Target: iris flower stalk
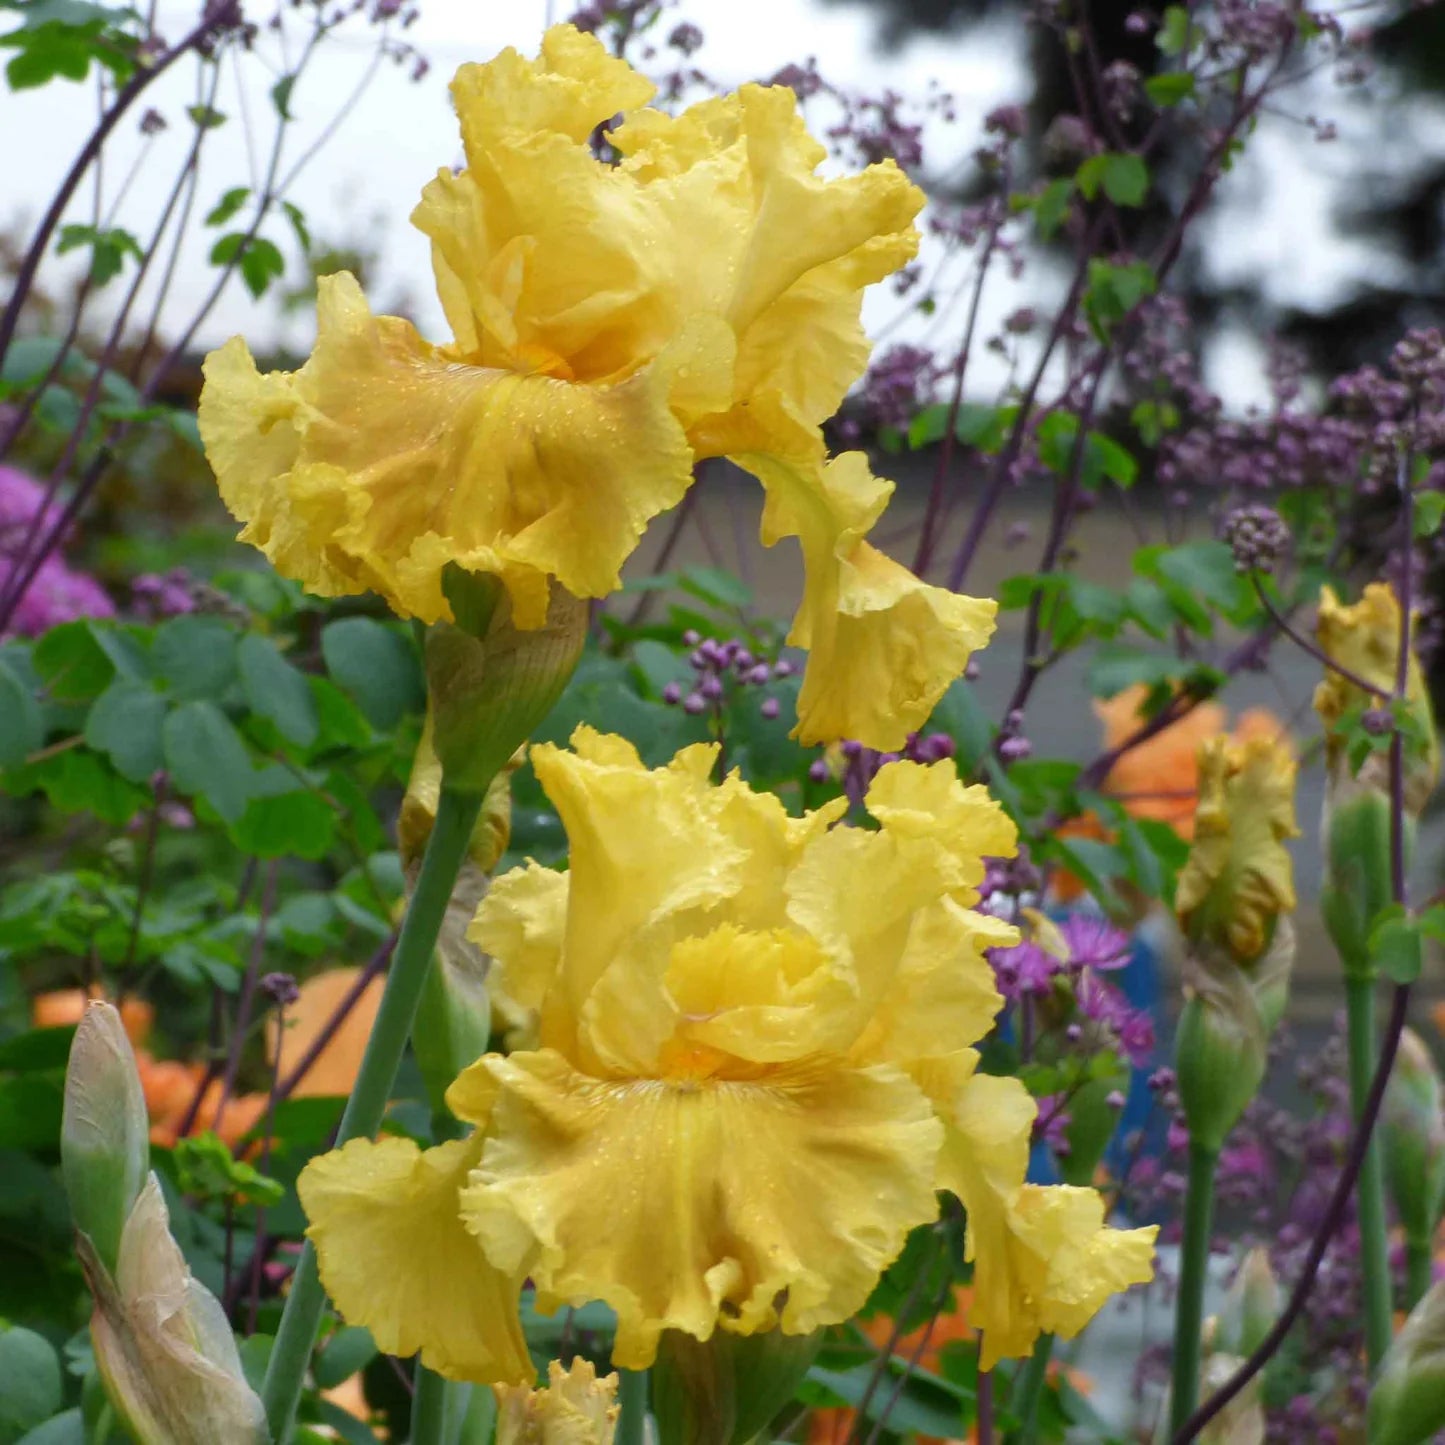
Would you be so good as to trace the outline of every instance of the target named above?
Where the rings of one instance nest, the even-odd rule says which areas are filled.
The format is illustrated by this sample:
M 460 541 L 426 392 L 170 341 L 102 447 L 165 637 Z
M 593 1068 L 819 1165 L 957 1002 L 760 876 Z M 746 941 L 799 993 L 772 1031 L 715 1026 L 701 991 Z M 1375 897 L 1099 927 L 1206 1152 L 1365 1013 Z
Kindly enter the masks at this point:
M 1351 605 L 1343 605 L 1328 586 L 1322 590 L 1317 629 L 1319 648 L 1331 665 L 1315 691 L 1314 706 L 1325 728 L 1328 778 L 1322 831 L 1326 858 L 1320 910 L 1342 963 L 1346 991 L 1348 1063 L 1352 1108 L 1358 1123 L 1371 1087 L 1379 1050 L 1376 997 L 1379 974 L 1370 934 L 1382 912 L 1400 901 L 1417 819 L 1439 778 L 1439 748 L 1424 677 L 1407 639 L 1408 625 L 1391 586 L 1375 582 Z M 1372 1372 L 1378 1368 L 1391 1341 L 1393 1306 L 1381 1148 L 1377 1136 L 1368 1142 L 1357 1184 L 1365 1306 L 1366 1351 Z M 1381 737 L 1388 750 L 1370 746 L 1371 736 Z
M 1203 1301 L 1210 1255 L 1214 1180 L 1220 1149 L 1264 1078 L 1269 1037 L 1284 1011 L 1295 946 L 1291 915 L 1296 902 L 1287 840 L 1298 835 L 1294 812 L 1296 765 L 1287 742 L 1257 739 L 1240 744 L 1220 736 L 1202 744 L 1199 754 L 1199 795 L 1192 848 L 1176 888 L 1176 915 L 1186 939 L 1185 996 L 1175 1047 L 1180 1096 L 1190 1141 L 1175 1327 L 1171 1403 L 1172 1431 L 1179 1431 L 1198 1403 L 1203 1334 Z

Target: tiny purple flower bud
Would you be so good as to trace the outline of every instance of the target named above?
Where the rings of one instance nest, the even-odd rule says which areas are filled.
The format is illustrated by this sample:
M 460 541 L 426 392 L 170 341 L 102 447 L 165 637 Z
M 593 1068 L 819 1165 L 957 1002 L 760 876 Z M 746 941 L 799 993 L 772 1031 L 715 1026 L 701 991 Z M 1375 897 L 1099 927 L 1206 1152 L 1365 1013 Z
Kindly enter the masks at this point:
M 702 649 L 698 649 L 691 654 L 689 660 L 690 666 L 696 670 L 701 671 L 706 669 L 710 666 L 710 662 Z
M 682 694 L 681 685 L 676 682 L 669 682 L 662 691 L 662 699 L 666 704 L 675 705 L 681 700 Z
M 682 635 L 682 641 L 685 646 L 692 648 L 697 647 L 701 640 L 701 636 L 696 629 L 688 628 Z
M 1067 1026 L 1065 1032 L 1066 1038 L 1069 1043 L 1077 1043 L 1083 1038 L 1083 1029 L 1078 1023 L 1072 1023 Z
M 769 679 L 771 671 L 766 663 L 757 663 L 747 670 L 746 680 L 751 683 L 757 685 L 765 684 Z
M 785 678 L 792 675 L 795 670 L 793 664 L 786 659 L 780 659 L 773 665 L 773 672 L 775 677 L 780 678 Z
M 295 1003 L 301 993 L 295 977 L 286 972 L 276 971 L 264 974 L 260 980 L 260 988 L 279 1006 L 284 1007 Z
M 1388 708 L 1369 708 L 1361 716 L 1360 720 L 1363 730 L 1373 736 L 1385 736 L 1394 729 L 1394 719 Z
M 1108 1107 L 1118 1110 L 1122 1110 L 1125 1106 L 1126 1102 L 1126 1096 L 1121 1090 L 1113 1090 L 1106 1097 L 1105 1101 Z
M 736 659 L 742 649 L 740 643 L 735 640 L 731 640 L 719 646 L 718 651 L 719 658 L 723 665 L 731 665 Z
M 737 666 L 741 669 L 745 670 L 751 668 L 756 660 L 753 654 L 747 648 L 741 648 L 735 655 L 734 660 Z
M 862 744 L 853 738 L 842 741 L 841 750 L 844 756 L 849 759 L 855 759 L 862 753 Z
M 828 764 L 822 757 L 813 761 L 809 769 L 809 778 L 817 783 L 827 781 L 829 774 Z
M 933 733 L 923 740 L 922 749 L 927 759 L 936 762 L 955 757 L 956 747 L 953 739 L 948 733 Z
M 706 710 L 706 701 L 698 691 L 692 691 L 685 697 L 683 704 L 684 710 L 691 715 L 698 715 Z
M 1024 760 L 1031 755 L 1032 746 L 1028 739 L 1018 736 L 1003 739 L 999 746 L 999 754 L 1006 761 L 1011 762 Z
M 778 717 L 780 710 L 780 704 L 778 699 L 774 697 L 769 697 L 762 702 L 760 712 L 763 717 L 770 720 Z
M 701 679 L 698 690 L 703 697 L 711 701 L 717 701 L 723 695 L 723 684 L 717 675 L 713 674 Z

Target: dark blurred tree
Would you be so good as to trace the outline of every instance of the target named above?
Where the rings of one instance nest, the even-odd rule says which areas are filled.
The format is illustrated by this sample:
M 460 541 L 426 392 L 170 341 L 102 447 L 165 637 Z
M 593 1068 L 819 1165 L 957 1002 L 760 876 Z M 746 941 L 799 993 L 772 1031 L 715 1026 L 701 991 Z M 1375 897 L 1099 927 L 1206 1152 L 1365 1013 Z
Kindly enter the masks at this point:
M 1351 157 L 1349 185 L 1340 187 L 1332 219 L 1338 234 L 1363 241 L 1392 264 L 1360 279 L 1352 290 L 1329 304 L 1308 309 L 1275 303 L 1254 288 L 1218 287 L 1187 252 L 1174 279 L 1203 325 L 1241 317 L 1255 330 L 1266 329 L 1303 349 L 1310 370 L 1327 377 L 1382 358 L 1407 327 L 1443 324 L 1445 308 L 1445 157 L 1420 153 L 1417 162 L 1384 175 L 1362 145 L 1359 157 Z M 1032 93 L 1027 99 L 1033 137 L 1044 138 L 1059 117 L 1079 112 L 1078 76 L 1081 66 L 1100 74 L 1115 61 L 1127 61 L 1147 77 L 1169 66 L 1154 44 L 1154 25 L 1163 6 L 1107 0 L 1060 0 L 1054 13 L 1085 15 L 1093 55 L 1070 54 L 1058 28 L 1036 22 L 1035 7 L 1012 0 L 821 0 L 831 6 L 866 7 L 875 13 L 880 46 L 893 51 L 925 35 L 965 42 L 983 26 L 1028 25 Z M 1445 98 L 1445 4 L 1399 2 L 1375 28 L 1370 53 L 1382 68 L 1381 84 L 1402 94 L 1401 105 Z M 1192 142 L 1180 135 L 1154 165 L 1158 174 L 1186 173 L 1195 155 Z M 1131 243 L 1145 248 L 1169 217 L 1158 208 L 1130 215 Z M 1041 172 L 1050 169 L 1049 147 L 1036 141 L 1030 157 Z M 1128 23 L 1135 10 L 1152 22 L 1142 34 Z

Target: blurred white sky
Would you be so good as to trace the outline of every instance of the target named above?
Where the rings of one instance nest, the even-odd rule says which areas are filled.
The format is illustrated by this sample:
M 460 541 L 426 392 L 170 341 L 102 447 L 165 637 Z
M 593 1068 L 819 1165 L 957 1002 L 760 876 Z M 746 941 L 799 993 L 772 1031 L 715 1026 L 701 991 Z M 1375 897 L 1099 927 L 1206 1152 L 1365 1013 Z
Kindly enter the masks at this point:
M 426 245 L 405 220 L 424 181 L 461 157 L 445 84 L 457 63 L 488 57 L 507 43 L 531 51 L 547 21 L 570 13 L 569 0 L 420 0 L 421 18 L 405 35 L 433 64 L 424 80 L 413 84 L 405 70 L 384 63 L 350 117 L 306 170 L 297 196 L 318 236 L 335 241 L 373 235 L 383 257 L 373 300 L 382 307 L 401 290 L 413 297 L 424 335 L 445 336 L 432 289 Z M 958 97 L 958 126 L 936 136 L 928 154 L 933 170 L 962 157 L 978 142 L 983 114 L 1001 101 L 1026 99 L 1027 76 L 1017 35 L 1009 26 L 957 37 L 925 36 L 894 55 L 879 50 L 866 6 L 819 6 L 807 0 L 691 0 L 674 13 L 702 25 L 708 42 L 698 58 L 710 74 L 729 84 L 767 76 L 786 64 L 815 54 L 825 75 L 841 85 L 922 96 L 932 78 Z M 1381 129 L 1381 101 L 1350 101 L 1321 84 L 1317 108 L 1340 122 L 1340 144 L 1322 147 L 1297 122 L 1267 116 L 1244 164 L 1224 183 L 1223 203 L 1207 221 L 1207 265 L 1218 279 L 1241 283 L 1264 277 L 1270 299 L 1323 306 L 1366 279 L 1385 280 L 1391 259 L 1332 230 L 1329 216 L 1343 176 Z M 0 222 L 36 219 L 94 123 L 94 87 L 58 82 L 34 92 L 0 92 L 0 129 L 6 162 L 0 188 Z M 216 105 L 232 118 L 206 142 L 197 218 L 229 187 L 245 183 L 263 168 L 275 118 L 266 91 L 287 66 L 274 36 L 263 35 L 257 48 L 271 73 L 252 62 L 226 71 Z M 153 86 L 148 99 L 175 123 L 152 141 L 129 185 L 125 176 L 144 143 L 130 120 L 107 155 L 105 207 L 125 187 L 116 220 L 144 238 L 166 197 L 190 139 L 183 108 L 195 101 L 196 72 L 184 61 Z M 355 21 L 319 49 L 291 101 L 299 121 L 287 142 L 287 165 L 303 154 L 365 73 L 372 54 L 373 33 Z M 210 346 L 239 330 L 260 346 L 278 338 L 304 347 L 310 318 L 282 322 L 270 300 L 254 304 L 237 281 L 212 313 L 197 341 Z M 1260 399 L 1260 372 L 1250 327 L 1223 333 L 1209 367 L 1212 381 L 1235 407 Z M 172 333 L 208 291 L 214 277 L 205 255 L 216 234 L 194 226 L 168 307 Z M 1022 288 L 999 277 L 990 285 L 985 327 L 1028 298 L 1046 304 L 1055 279 L 1037 266 Z M 189 25 L 193 7 L 161 0 L 162 30 L 174 38 Z M 866 313 L 875 330 L 897 313 L 898 303 L 887 289 L 876 288 Z M 1413 123 L 1420 143 L 1440 145 L 1445 131 L 1437 112 Z M 1410 147 L 1374 145 L 1370 164 L 1385 168 Z M 294 264 L 294 245 L 279 218 L 266 228 Z M 94 191 L 85 186 L 69 219 L 90 220 Z M 962 323 L 946 315 L 935 319 L 949 333 Z M 246 96 L 238 94 L 238 75 L 249 74 Z

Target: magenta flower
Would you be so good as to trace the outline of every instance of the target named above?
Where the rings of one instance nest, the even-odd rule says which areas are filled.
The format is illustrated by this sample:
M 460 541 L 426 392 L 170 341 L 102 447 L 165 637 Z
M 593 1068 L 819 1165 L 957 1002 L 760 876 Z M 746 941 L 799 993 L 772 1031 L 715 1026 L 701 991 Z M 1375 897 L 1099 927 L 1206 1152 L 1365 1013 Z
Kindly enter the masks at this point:
M 1132 945 L 1129 935 L 1102 916 L 1080 911 L 1070 913 L 1061 925 L 1061 931 L 1069 948 L 1070 966 L 1075 969 L 1088 968 L 1099 971 L 1112 971 L 1123 967 L 1130 961 Z

